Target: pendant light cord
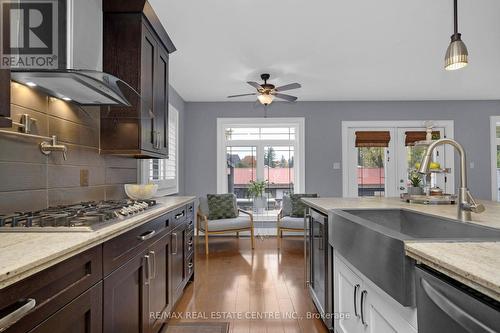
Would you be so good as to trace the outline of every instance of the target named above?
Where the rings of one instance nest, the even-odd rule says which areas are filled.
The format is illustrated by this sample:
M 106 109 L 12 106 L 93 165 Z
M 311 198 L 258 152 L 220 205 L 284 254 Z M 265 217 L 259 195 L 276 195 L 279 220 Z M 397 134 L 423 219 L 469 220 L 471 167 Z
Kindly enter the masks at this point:
M 456 35 L 458 32 L 458 11 L 457 7 L 459 5 L 457 4 L 458 0 L 454 0 L 454 34 Z

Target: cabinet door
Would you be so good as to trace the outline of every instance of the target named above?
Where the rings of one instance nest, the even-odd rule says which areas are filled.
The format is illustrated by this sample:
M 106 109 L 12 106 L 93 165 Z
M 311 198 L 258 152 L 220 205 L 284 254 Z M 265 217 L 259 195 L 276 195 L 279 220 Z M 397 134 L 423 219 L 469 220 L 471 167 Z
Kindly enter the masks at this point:
M 160 43 L 158 44 L 157 53 L 156 77 L 155 79 L 156 87 L 155 94 L 156 92 L 155 101 L 155 128 L 158 133 L 159 141 L 157 145 L 159 152 L 167 157 L 168 156 L 169 122 L 168 118 L 169 92 L 168 68 L 169 57 L 167 52 Z
M 365 323 L 364 327 L 366 333 L 377 333 L 381 332 L 388 333 L 415 333 L 416 329 L 407 321 L 406 322 L 405 317 L 409 317 L 410 312 L 417 311 L 413 308 L 403 307 L 389 296 L 380 294 L 376 291 L 365 284 L 363 287 L 363 301 L 362 303 Z
M 10 71 L 6 69 L 0 69 L 0 127 L 11 127 L 11 123 L 12 122 L 2 117 L 10 117 Z
M 102 283 L 100 282 L 62 308 L 35 328 L 29 331 L 29 333 L 64 333 L 68 332 L 83 333 L 98 333 L 102 332 Z
M 148 264 L 150 260 L 149 256 L 141 253 L 116 270 L 104 279 L 104 286 L 103 331 L 107 333 L 139 333 L 148 332 L 149 323 L 148 318 L 149 284 L 149 275 Z
M 158 137 L 155 127 L 156 107 L 154 98 L 156 75 L 155 75 L 157 60 L 157 42 L 153 35 L 145 23 L 143 23 L 143 29 L 141 57 L 141 114 L 141 147 L 145 150 L 154 151 L 158 138 Z
M 172 248 L 171 255 L 171 281 L 173 300 L 173 304 L 175 303 L 180 293 L 180 289 L 182 286 L 185 274 L 185 270 L 184 263 L 185 265 L 184 251 L 185 247 L 184 243 L 185 237 L 185 227 L 182 225 L 174 230 L 172 233 L 172 239 L 171 243 Z
M 360 318 L 360 295 L 362 291 L 362 280 L 341 261 L 337 255 L 334 255 L 334 306 L 335 311 L 339 313 L 344 314 L 349 317 L 335 321 L 335 328 L 338 333 L 358 333 L 364 331 Z
M 171 297 L 169 288 L 170 262 L 171 244 L 170 235 L 166 235 L 155 243 L 151 247 L 148 253 L 153 259 L 153 274 L 149 286 L 150 292 L 149 309 L 150 313 L 160 314 L 150 318 L 150 332 L 155 333 L 159 331 L 164 322 L 163 318 L 165 318 L 164 314 L 170 312 L 171 308 Z

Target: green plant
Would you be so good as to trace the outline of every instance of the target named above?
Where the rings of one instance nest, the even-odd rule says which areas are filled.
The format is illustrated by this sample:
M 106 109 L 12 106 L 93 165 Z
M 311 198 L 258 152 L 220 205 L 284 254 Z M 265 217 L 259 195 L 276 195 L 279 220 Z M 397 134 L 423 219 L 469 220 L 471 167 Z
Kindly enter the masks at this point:
M 265 180 L 261 180 L 263 181 L 250 181 L 247 191 L 249 197 L 254 197 L 254 198 L 258 197 L 262 197 L 264 194 L 265 189 L 267 185 L 267 181 Z
M 415 187 L 420 187 L 422 180 L 420 174 L 416 173 L 411 173 L 409 177 L 409 180 L 412 186 Z

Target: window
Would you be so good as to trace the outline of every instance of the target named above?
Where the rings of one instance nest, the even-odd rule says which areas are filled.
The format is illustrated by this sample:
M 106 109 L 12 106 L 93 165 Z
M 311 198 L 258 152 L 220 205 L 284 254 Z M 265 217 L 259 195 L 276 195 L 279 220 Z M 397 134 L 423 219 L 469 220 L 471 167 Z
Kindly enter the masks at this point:
M 492 201 L 500 201 L 500 116 L 492 116 L 491 119 L 491 164 L 492 162 L 491 168 L 492 172 L 491 176 L 492 180 Z
M 169 159 L 151 159 L 142 161 L 141 167 L 142 181 L 143 183 L 147 183 L 151 182 L 159 185 L 159 194 L 164 195 L 168 195 L 178 193 L 178 142 L 179 112 L 169 104 Z
M 239 207 L 245 209 L 255 209 L 255 200 L 250 194 L 253 181 L 265 181 L 264 202 L 257 215 L 263 217 L 275 216 L 281 206 L 283 195 L 294 193 L 300 193 L 304 191 L 304 139 L 303 132 L 304 118 L 219 118 L 218 123 L 218 150 L 217 155 L 218 171 L 218 193 L 232 193 L 236 194 Z

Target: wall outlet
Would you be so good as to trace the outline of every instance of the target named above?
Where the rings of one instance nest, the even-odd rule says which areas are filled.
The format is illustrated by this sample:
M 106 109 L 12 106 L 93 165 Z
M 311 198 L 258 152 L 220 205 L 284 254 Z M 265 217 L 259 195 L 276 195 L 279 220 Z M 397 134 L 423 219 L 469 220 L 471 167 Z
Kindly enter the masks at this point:
M 81 169 L 80 172 L 80 185 L 81 187 L 85 187 L 89 186 L 89 170 L 87 169 Z

